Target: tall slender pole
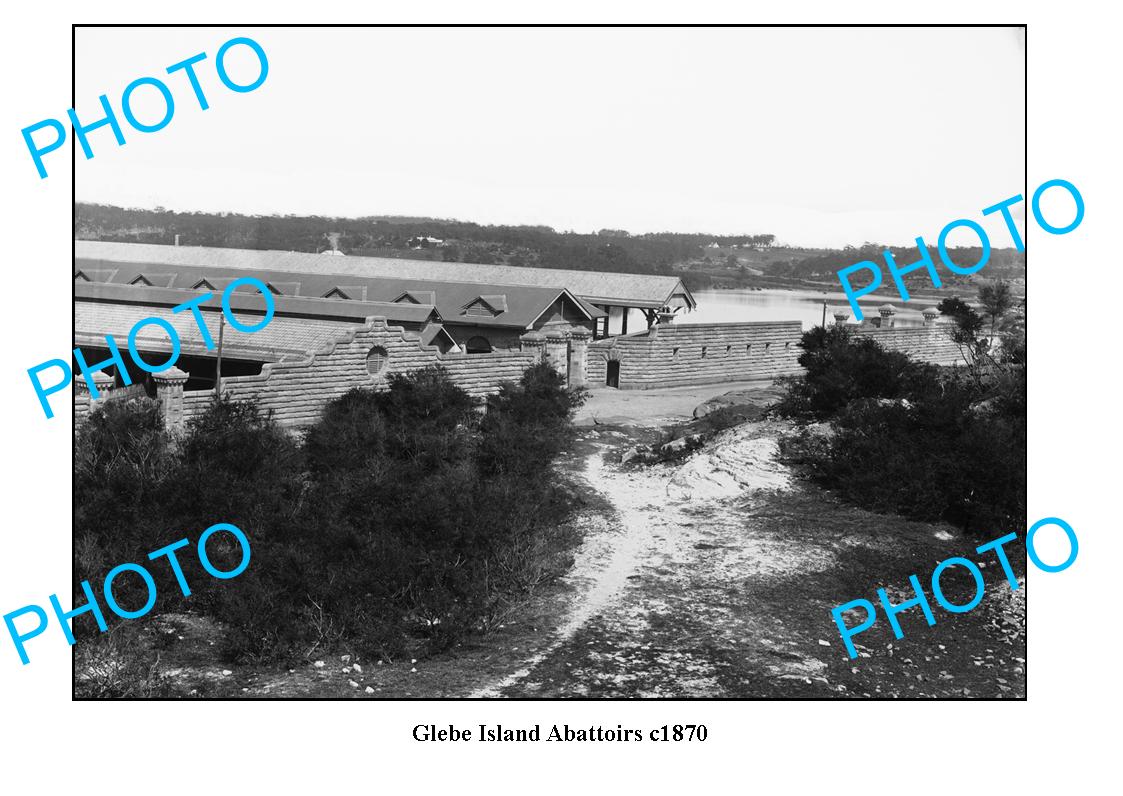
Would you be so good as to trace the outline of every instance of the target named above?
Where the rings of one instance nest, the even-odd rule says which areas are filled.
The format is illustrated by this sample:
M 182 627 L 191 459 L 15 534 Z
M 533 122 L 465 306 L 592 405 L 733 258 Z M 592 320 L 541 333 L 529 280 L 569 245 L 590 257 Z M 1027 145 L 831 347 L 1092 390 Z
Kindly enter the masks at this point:
M 827 303 L 824 299 L 823 303 L 822 314 L 822 327 L 825 328 L 826 324 Z
M 215 393 L 216 399 L 221 399 L 221 374 L 223 345 L 224 317 L 223 313 L 219 313 L 220 322 L 216 366 Z

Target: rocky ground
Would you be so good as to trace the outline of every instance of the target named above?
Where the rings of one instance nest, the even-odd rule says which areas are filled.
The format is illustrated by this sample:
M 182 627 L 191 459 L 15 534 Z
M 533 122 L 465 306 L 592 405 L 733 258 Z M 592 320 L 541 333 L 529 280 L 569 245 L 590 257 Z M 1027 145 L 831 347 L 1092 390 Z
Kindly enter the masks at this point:
M 563 467 L 607 500 L 573 520 L 583 537 L 570 572 L 496 633 L 429 661 L 362 661 L 344 652 L 322 653 L 282 672 L 218 664 L 210 653 L 221 630 L 192 615 L 163 616 L 156 625 L 164 636 L 161 668 L 173 695 L 415 697 L 433 696 L 750 698 L 755 697 L 1025 697 L 1025 587 L 1012 592 L 997 564 L 984 566 L 988 589 L 978 609 L 955 616 L 932 604 L 938 624 L 929 628 L 918 608 L 900 615 L 906 637 L 896 640 L 883 616 L 873 629 L 856 637 L 860 657 L 849 659 L 831 617 L 830 608 L 858 597 L 875 601 L 878 586 L 901 602 L 911 573 L 926 584 L 936 563 L 953 555 L 971 556 L 979 540 L 962 537 L 953 528 L 876 515 L 848 506 L 800 478 L 778 459 L 777 439 L 791 429 L 786 422 L 756 418 L 719 432 L 683 457 L 648 465 L 628 451 L 660 449 L 667 435 L 643 416 L 628 416 L 618 404 L 599 412 L 594 399 L 582 416 L 582 443 Z M 745 408 L 746 417 L 775 395 L 757 385 L 741 385 L 736 393 L 715 401 L 695 401 L 700 416 L 731 406 Z M 942 581 L 951 600 L 968 601 L 970 577 L 957 582 L 950 574 Z M 676 407 L 657 424 L 684 418 L 688 398 L 675 396 Z

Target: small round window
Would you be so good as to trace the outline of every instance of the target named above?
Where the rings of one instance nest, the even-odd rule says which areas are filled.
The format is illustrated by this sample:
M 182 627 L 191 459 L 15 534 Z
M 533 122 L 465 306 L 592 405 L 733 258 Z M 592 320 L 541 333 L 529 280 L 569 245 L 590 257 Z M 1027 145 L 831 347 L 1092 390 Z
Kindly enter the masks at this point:
M 367 369 L 370 374 L 376 376 L 381 374 L 387 368 L 389 360 L 389 355 L 387 350 L 379 346 L 375 346 L 367 355 Z

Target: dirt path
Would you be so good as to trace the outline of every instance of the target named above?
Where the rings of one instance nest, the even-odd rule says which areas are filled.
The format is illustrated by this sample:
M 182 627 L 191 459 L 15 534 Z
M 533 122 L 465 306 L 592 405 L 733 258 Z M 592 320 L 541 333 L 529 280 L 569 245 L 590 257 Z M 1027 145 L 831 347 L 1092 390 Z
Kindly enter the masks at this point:
M 566 580 L 574 596 L 551 641 L 510 674 L 476 690 L 471 696 L 708 697 L 892 695 L 993 696 L 1024 694 L 1024 637 L 995 621 L 994 611 L 1006 609 L 999 582 L 987 593 L 997 595 L 976 612 L 952 618 L 944 614 L 935 628 L 903 614 L 907 637 L 899 642 L 879 628 L 861 636 L 863 658 L 848 660 L 828 612 L 838 602 L 872 594 L 876 586 L 907 583 L 907 574 L 967 548 L 967 543 L 939 527 L 880 517 L 836 504 L 818 490 L 798 482 L 776 458 L 776 439 L 783 425 L 760 421 L 728 430 L 683 465 L 627 470 L 594 454 L 585 460 L 585 478 L 614 504 L 619 518 L 614 527 L 587 537 Z
M 899 615 L 907 637 L 895 640 L 884 619 L 857 639 L 860 658 L 848 659 L 829 612 L 835 605 L 860 597 L 874 600 L 880 586 L 898 603 L 909 597 L 900 590 L 914 572 L 924 580 L 938 560 L 970 553 L 979 540 L 961 537 L 948 526 L 911 522 L 850 507 L 791 473 L 777 458 L 777 439 L 790 428 L 777 420 L 752 422 L 726 430 L 680 464 L 634 468 L 619 464 L 621 451 L 658 433 L 649 417 L 625 417 L 620 426 L 592 425 L 591 418 L 624 409 L 617 394 L 592 400 L 578 453 L 561 464 L 566 472 L 583 478 L 610 506 L 592 504 L 571 521 L 581 542 L 569 571 L 495 631 L 428 660 L 366 660 L 343 650 L 324 651 L 290 668 L 223 665 L 218 656 L 223 630 L 198 615 L 170 615 L 159 619 L 163 671 L 174 678 L 173 694 L 183 696 L 412 698 L 473 697 L 663 697 L 667 698 L 838 697 L 1021 697 L 1025 695 L 1025 588 L 1011 592 L 997 567 L 986 568 L 987 592 L 978 608 L 957 617 L 937 610 L 937 626 L 928 627 L 917 609 Z M 686 391 L 658 416 L 675 423 L 687 418 L 696 396 Z M 971 579 L 961 584 L 943 582 L 950 600 L 962 604 Z

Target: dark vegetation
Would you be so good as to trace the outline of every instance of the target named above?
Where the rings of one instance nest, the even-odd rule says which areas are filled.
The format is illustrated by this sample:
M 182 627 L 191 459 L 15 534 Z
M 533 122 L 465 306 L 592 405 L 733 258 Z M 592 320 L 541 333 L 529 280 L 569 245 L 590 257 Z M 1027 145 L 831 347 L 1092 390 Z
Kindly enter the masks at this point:
M 870 261 L 881 267 L 887 283 L 878 291 L 894 293 L 895 289 L 888 275 L 884 253 L 888 248 L 900 269 L 922 260 L 916 245 L 910 247 L 890 246 L 868 242 L 859 247 L 847 246 L 839 250 L 831 250 L 811 256 L 792 258 L 785 262 L 778 262 L 770 272 L 775 275 L 837 283 L 837 270 L 864 261 Z M 1026 254 L 1013 248 L 992 248 L 990 258 L 980 274 L 988 279 L 1001 280 L 1016 280 L 1025 276 Z M 942 288 L 961 288 L 975 284 L 976 276 L 955 275 L 943 265 L 936 246 L 927 245 L 928 253 L 939 274 Z M 969 267 L 978 262 L 982 254 L 981 247 L 949 247 L 949 256 L 958 266 Z M 911 291 L 934 289 L 930 274 L 922 268 L 906 274 L 901 278 Z M 856 287 L 863 286 L 870 277 L 867 272 L 854 274 L 852 280 Z
M 147 564 L 159 586 L 155 613 L 188 608 L 217 620 L 225 627 L 226 658 L 238 661 L 283 661 L 337 647 L 384 659 L 436 653 L 502 621 L 536 585 L 561 571 L 570 542 L 559 524 L 579 498 L 546 472 L 572 439 L 571 413 L 583 400 L 547 365 L 536 365 L 490 400 L 484 416 L 440 368 L 391 376 L 388 391 L 353 390 L 327 405 L 321 420 L 298 440 L 248 403 L 220 399 L 178 439 L 166 435 L 153 404 L 143 400 L 109 404 L 90 418 L 77 437 L 74 487 L 76 572 L 99 592 L 102 579 L 110 568 L 126 561 Z M 113 666 L 137 674 L 151 671 L 150 661 L 122 665 L 113 651 L 128 648 L 128 628 L 144 621 L 118 623 L 112 634 L 101 634 L 87 615 L 75 621 L 80 668 L 94 673 L 79 690 L 87 695 L 122 695 L 111 687 Z M 244 529 L 253 546 L 250 568 L 230 582 L 210 578 L 197 562 L 193 545 L 205 528 L 226 521 Z M 193 595 L 184 599 L 165 560 L 149 564 L 146 554 L 185 536 L 193 542 L 178 555 Z M 121 606 L 135 611 L 148 596 L 142 582 L 123 576 L 114 581 L 114 594 Z M 218 568 L 231 571 L 241 559 L 238 544 L 223 548 L 217 535 L 207 551 Z M 86 601 L 77 587 L 75 604 Z
M 173 245 L 178 234 L 182 245 L 297 251 L 314 253 L 337 249 L 347 254 L 477 263 L 680 276 L 692 290 L 719 287 L 792 287 L 837 283 L 836 270 L 866 259 L 882 264 L 883 246 L 872 243 L 841 249 L 810 249 L 781 246 L 771 234 L 719 235 L 669 232 L 632 234 L 624 230 L 604 229 L 592 234 L 555 230 L 547 226 L 485 225 L 448 219 L 384 216 L 349 218 L 313 216 L 251 216 L 233 213 L 174 212 L 161 208 L 151 210 L 80 203 L 76 204 L 75 238 Z M 990 278 L 1014 279 L 1024 275 L 1025 255 L 1012 249 L 994 249 L 983 274 Z M 952 248 L 951 255 L 958 264 L 977 262 L 980 249 Z M 926 271 L 908 273 L 904 279 L 911 289 L 931 288 Z M 941 266 L 940 273 L 948 287 L 974 284 L 975 277 L 956 276 Z M 915 248 L 891 247 L 894 255 L 902 266 L 919 259 Z M 889 278 L 881 291 L 894 296 Z M 934 262 L 939 262 L 936 250 L 931 250 Z
M 544 226 L 483 225 L 447 219 L 374 216 L 360 218 L 251 216 L 227 213 L 179 213 L 162 209 L 148 210 L 81 203 L 76 206 L 75 238 L 169 244 L 173 244 L 178 233 L 183 245 L 321 252 L 335 248 L 352 255 L 382 256 L 478 263 L 671 275 L 673 266 L 703 257 L 703 247 L 712 242 L 766 249 L 775 241 L 772 235 L 715 236 L 706 234 L 655 233 L 634 235 L 622 230 L 602 230 L 594 234 L 559 232 Z
M 939 308 L 954 321 L 950 331 L 969 362 L 966 366 L 946 369 L 915 362 L 902 354 L 885 350 L 869 338 L 856 337 L 847 327 L 815 328 L 803 335 L 801 361 L 807 373 L 788 382 L 788 394 L 776 407 L 782 415 L 819 423 L 786 442 L 786 452 L 823 485 L 837 490 L 843 498 L 868 509 L 931 521 L 947 521 L 971 533 L 992 536 L 1023 529 L 1026 507 L 1026 368 L 1024 335 L 1015 324 L 1001 342 L 980 335 L 987 321 L 959 299 L 948 299 Z

